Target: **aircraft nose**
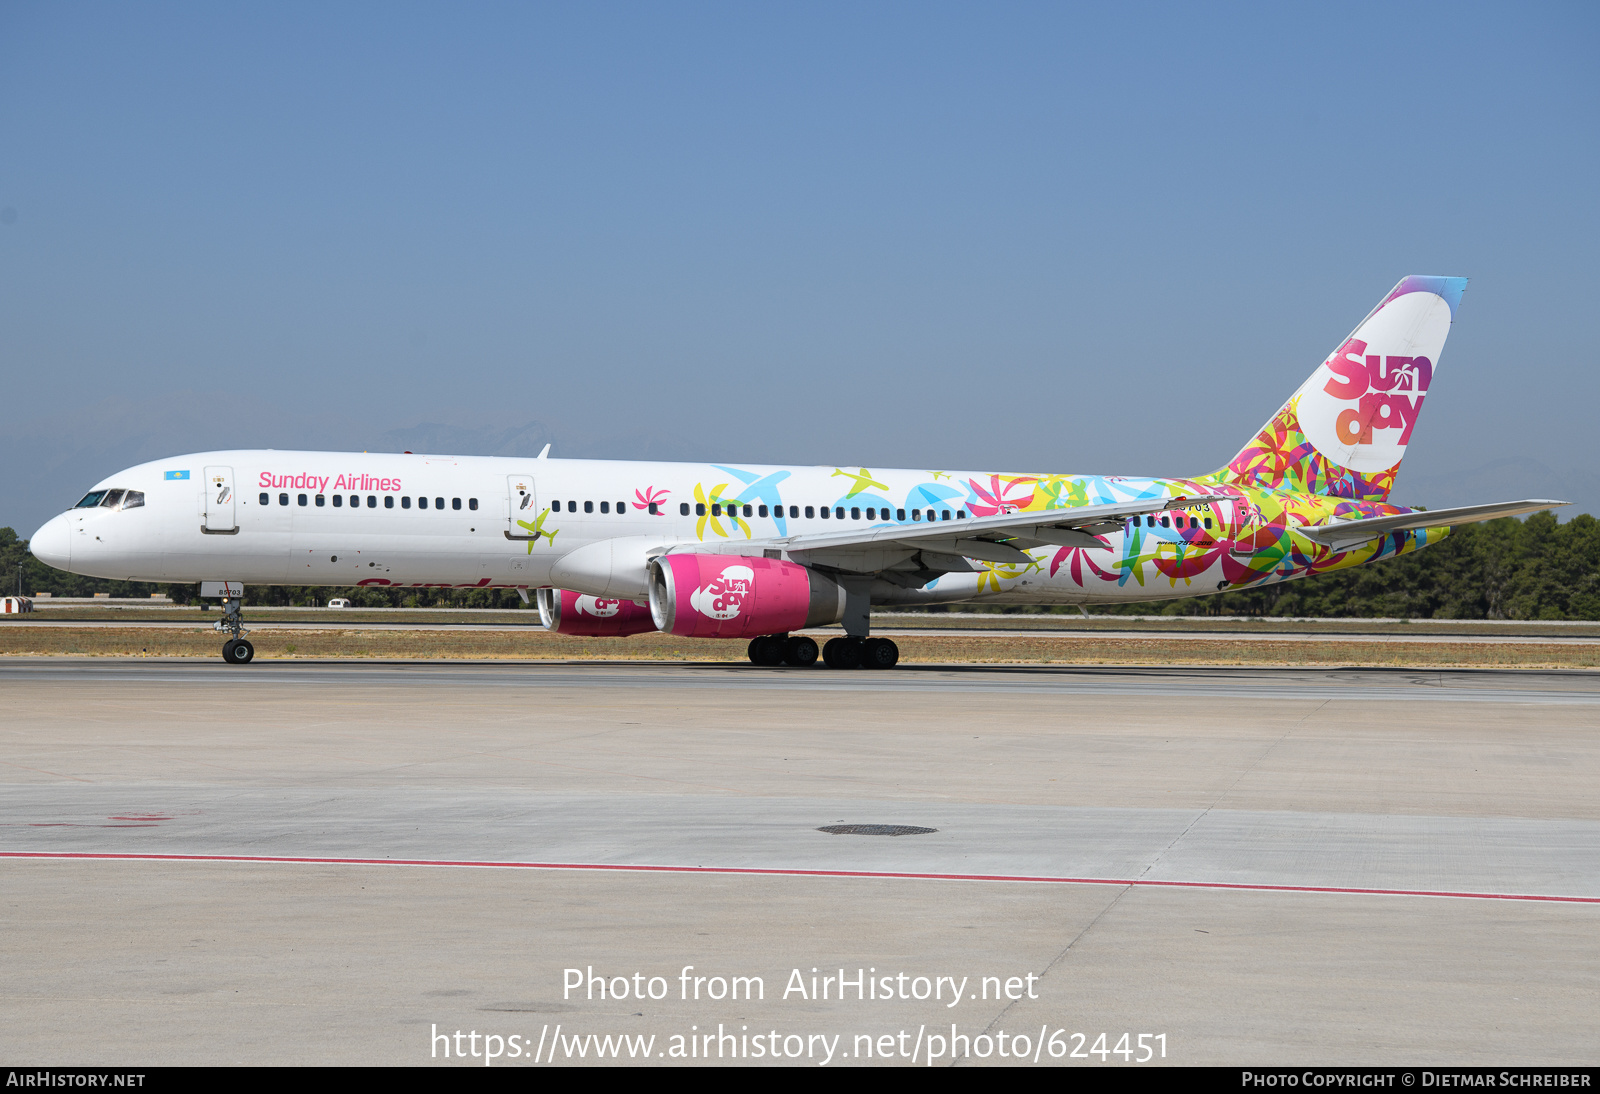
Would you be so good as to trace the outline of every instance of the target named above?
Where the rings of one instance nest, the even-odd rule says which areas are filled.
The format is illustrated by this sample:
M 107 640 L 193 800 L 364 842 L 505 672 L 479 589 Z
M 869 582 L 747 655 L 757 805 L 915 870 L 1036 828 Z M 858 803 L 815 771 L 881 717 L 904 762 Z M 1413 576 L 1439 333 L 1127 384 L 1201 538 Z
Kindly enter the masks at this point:
M 71 529 L 66 515 L 59 515 L 49 521 L 37 531 L 29 542 L 31 552 L 35 558 L 49 566 L 70 573 Z

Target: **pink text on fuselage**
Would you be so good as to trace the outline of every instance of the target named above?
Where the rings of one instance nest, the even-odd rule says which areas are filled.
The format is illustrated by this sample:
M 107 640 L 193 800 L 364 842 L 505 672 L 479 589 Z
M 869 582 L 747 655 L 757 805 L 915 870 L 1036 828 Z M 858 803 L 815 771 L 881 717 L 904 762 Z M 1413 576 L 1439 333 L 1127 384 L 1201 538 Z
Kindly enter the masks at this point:
M 278 475 L 263 471 L 259 477 L 259 487 L 266 489 L 302 489 L 323 492 L 328 489 L 329 477 L 306 473 L 291 475 Z M 399 492 L 402 488 L 400 478 L 377 477 L 364 474 L 340 474 L 333 482 L 332 489 L 337 492 L 346 491 L 364 491 Z

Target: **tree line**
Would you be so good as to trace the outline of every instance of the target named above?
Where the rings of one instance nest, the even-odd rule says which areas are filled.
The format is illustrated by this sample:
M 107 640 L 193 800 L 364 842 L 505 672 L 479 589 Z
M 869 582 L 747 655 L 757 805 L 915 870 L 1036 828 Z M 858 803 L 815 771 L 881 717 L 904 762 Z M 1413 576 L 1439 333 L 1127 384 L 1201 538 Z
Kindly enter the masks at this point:
M 1600 523 L 1586 513 L 1562 524 L 1546 511 L 1522 520 L 1508 518 L 1460 527 L 1440 543 L 1403 557 L 1255 589 L 1168 601 L 1094 608 L 1097 614 L 1224 615 L 1549 620 L 1600 620 Z M 524 608 L 515 589 L 406 589 L 247 585 L 246 605 L 324 606 L 330 598 L 344 597 L 363 607 Z M 27 544 L 10 528 L 0 528 L 0 588 L 4 594 L 135 597 L 164 593 L 180 604 L 196 600 L 197 586 L 114 581 L 72 575 L 46 567 L 26 552 Z M 1044 611 L 1076 613 L 1076 609 L 1056 607 Z

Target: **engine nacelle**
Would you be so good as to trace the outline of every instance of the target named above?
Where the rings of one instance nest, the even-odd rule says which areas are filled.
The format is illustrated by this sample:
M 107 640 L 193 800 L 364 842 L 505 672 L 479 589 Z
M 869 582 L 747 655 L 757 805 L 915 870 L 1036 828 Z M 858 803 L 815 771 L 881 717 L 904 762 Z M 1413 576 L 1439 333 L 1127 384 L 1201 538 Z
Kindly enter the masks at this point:
M 735 639 L 778 633 L 836 622 L 844 616 L 845 590 L 830 579 L 795 563 L 762 557 L 677 553 L 650 560 L 649 609 L 657 628 L 680 636 Z
M 650 609 L 626 599 L 597 598 L 567 590 L 540 588 L 536 594 L 541 621 L 547 630 L 566 635 L 593 637 L 616 637 L 656 631 Z

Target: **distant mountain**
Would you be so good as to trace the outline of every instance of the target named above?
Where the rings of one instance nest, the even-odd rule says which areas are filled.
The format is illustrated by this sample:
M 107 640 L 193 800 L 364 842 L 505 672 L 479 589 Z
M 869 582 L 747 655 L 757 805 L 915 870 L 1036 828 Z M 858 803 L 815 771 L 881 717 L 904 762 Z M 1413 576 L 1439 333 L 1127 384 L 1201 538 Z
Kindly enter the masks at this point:
M 1436 509 L 1498 501 L 1546 498 L 1573 503 L 1554 511 L 1559 520 L 1565 521 L 1582 513 L 1600 514 L 1600 473 L 1581 469 L 1559 472 L 1538 461 L 1524 458 L 1506 458 L 1471 469 L 1442 474 L 1409 476 L 1402 469 L 1392 497 L 1396 504 Z

